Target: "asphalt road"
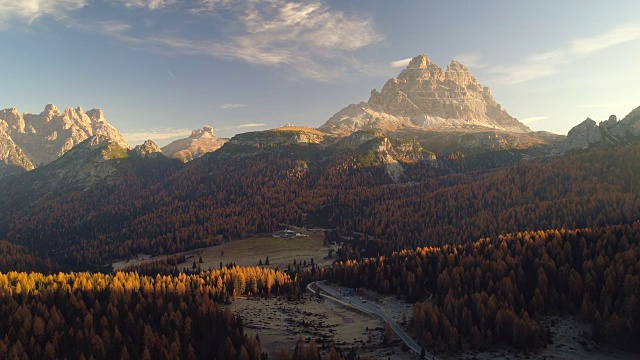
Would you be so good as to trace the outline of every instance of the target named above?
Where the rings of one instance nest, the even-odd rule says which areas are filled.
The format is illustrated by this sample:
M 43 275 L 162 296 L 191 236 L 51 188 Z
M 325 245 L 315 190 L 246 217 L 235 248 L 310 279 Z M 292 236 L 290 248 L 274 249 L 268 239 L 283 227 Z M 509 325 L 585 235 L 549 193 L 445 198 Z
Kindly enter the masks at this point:
M 312 289 L 312 285 L 316 284 L 320 290 L 320 295 L 325 298 L 329 299 L 348 307 L 357 309 L 366 313 L 376 315 L 381 318 L 386 322 L 388 322 L 395 333 L 409 348 L 417 354 L 420 355 L 422 347 L 415 342 L 410 335 L 405 332 L 403 328 L 399 325 L 389 316 L 382 310 L 385 310 L 376 303 L 368 302 L 364 302 L 357 296 L 353 296 L 343 295 L 338 291 L 326 285 L 324 280 L 309 284 L 306 289 L 315 294 L 316 292 Z M 426 359 L 438 359 L 432 354 L 426 352 Z

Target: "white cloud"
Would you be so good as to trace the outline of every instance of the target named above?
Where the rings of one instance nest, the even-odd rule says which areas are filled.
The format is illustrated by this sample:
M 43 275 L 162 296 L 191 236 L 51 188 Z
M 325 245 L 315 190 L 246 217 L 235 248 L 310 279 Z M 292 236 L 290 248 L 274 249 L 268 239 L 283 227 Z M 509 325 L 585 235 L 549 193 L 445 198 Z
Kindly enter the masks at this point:
M 598 51 L 627 42 L 640 40 L 640 24 L 627 23 L 616 27 L 602 34 L 587 38 L 579 39 L 572 41 L 571 46 L 571 52 L 578 54 L 584 54 Z
M 364 17 L 330 9 L 327 5 L 319 2 L 295 2 L 283 0 L 234 2 L 225 0 L 209 0 L 199 2 L 199 6 L 189 11 L 202 16 L 218 16 L 216 20 L 222 23 L 228 22 L 226 39 L 192 39 L 181 36 L 166 36 L 158 35 L 140 38 L 140 40 L 166 49 L 172 53 L 195 54 L 233 60 L 240 60 L 253 64 L 287 67 L 302 76 L 322 80 L 329 80 L 340 77 L 344 73 L 351 70 L 359 71 L 358 65 L 349 60 L 349 53 L 381 40 L 382 36 L 376 31 L 371 20 Z M 219 16 L 223 10 L 225 16 Z
M 486 63 L 485 65 L 481 60 L 481 56 L 478 54 L 470 53 L 466 53 L 464 54 L 460 54 L 454 57 L 454 59 L 469 68 L 482 68 L 486 67 Z
M 221 107 L 223 109 L 234 109 L 244 107 L 246 106 L 246 104 L 230 103 L 226 104 L 222 104 Z
M 398 67 L 405 67 L 409 64 L 412 59 L 413 58 L 408 58 L 404 59 L 391 62 L 391 66 L 395 68 Z
M 617 26 L 604 33 L 590 37 L 573 40 L 565 47 L 551 50 L 528 56 L 525 60 L 519 63 L 507 65 L 499 65 L 489 68 L 489 72 L 496 74 L 500 77 L 499 81 L 505 84 L 516 84 L 553 75 L 559 72 L 563 66 L 568 64 L 578 59 L 582 56 L 604 50 L 614 46 L 633 41 L 640 41 L 640 24 L 634 24 L 630 23 Z
M 127 131 L 123 131 L 122 134 L 126 141 L 130 143 L 134 143 L 151 139 L 152 140 L 158 140 L 171 138 L 178 137 L 185 137 L 191 134 L 192 130 L 188 129 L 176 129 L 169 128 L 165 129 L 157 129 L 134 131 L 135 130 Z
M 538 116 L 540 117 L 529 117 L 521 119 L 519 119 L 520 122 L 524 124 L 529 124 L 543 120 L 547 119 L 549 117 L 544 117 Z
M 157 9 L 176 3 L 176 0 L 120 0 L 124 5 L 125 7 L 134 8 L 147 8 L 153 10 Z
M 17 19 L 31 23 L 36 19 L 43 16 L 52 16 L 58 18 L 64 17 L 68 11 L 77 10 L 87 5 L 86 0 L 0 0 L 0 26 L 5 25 L 12 20 Z
M 235 127 L 238 128 L 244 128 L 255 127 L 259 127 L 266 126 L 266 124 L 262 123 L 249 123 L 245 124 L 242 124 Z

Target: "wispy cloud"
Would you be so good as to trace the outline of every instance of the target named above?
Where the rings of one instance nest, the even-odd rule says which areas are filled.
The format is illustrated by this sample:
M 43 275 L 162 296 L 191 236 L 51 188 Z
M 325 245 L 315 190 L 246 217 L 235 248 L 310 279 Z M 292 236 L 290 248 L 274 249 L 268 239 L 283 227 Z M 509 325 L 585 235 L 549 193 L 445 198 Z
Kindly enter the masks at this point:
M 184 26 L 169 30 L 157 27 L 150 28 L 133 22 L 126 23 L 119 20 L 107 20 L 88 22 L 69 17 L 66 26 L 102 33 L 129 44 L 146 46 L 171 55 L 182 54 L 199 55 L 282 68 L 288 76 L 310 78 L 327 81 L 339 78 L 344 74 L 369 71 L 366 65 L 352 59 L 352 55 L 357 50 L 382 40 L 383 36 L 377 31 L 373 20 L 360 13 L 351 13 L 331 8 L 329 4 L 321 1 L 261 0 L 236 1 L 228 0 L 197 0 L 181 2 L 174 0 L 111 0 L 111 4 L 126 8 L 151 11 L 170 7 L 177 17 L 185 16 Z M 66 17 L 69 12 L 94 4 L 89 0 L 0 0 L 0 27 L 5 27 L 11 21 L 18 19 L 29 22 L 42 16 Z M 192 24 L 208 24 L 212 22 L 225 30 L 214 35 L 194 38 L 186 29 Z
M 124 4 L 125 7 L 134 8 L 147 8 L 152 10 L 159 9 L 166 6 L 176 3 L 176 0 L 120 0 L 120 2 Z
M 164 129 L 138 130 L 123 131 L 122 133 L 123 137 L 128 141 L 126 142 L 134 143 L 151 139 L 152 140 L 158 140 L 172 138 L 176 137 L 189 136 L 193 130 L 187 129 L 178 129 L 166 128 Z
M 234 103 L 228 103 L 226 104 L 222 104 L 221 107 L 223 109 L 234 109 L 243 107 L 247 106 L 246 104 Z
M 640 40 L 640 24 L 634 23 L 627 23 L 615 27 L 603 33 L 589 37 L 573 40 L 565 47 L 530 55 L 521 62 L 516 64 L 500 65 L 489 68 L 490 72 L 496 74 L 500 77 L 500 82 L 507 84 L 515 84 L 549 76 L 557 73 L 561 70 L 562 66 L 566 65 L 585 55 L 598 52 L 623 43 Z
M 455 56 L 454 59 L 469 68 L 483 68 L 487 66 L 487 65 L 482 62 L 480 54 L 472 53 L 466 53 L 464 54 L 460 54 Z
M 409 64 L 412 59 L 413 58 L 408 58 L 404 59 L 391 62 L 391 66 L 395 68 L 400 67 L 405 67 Z
M 179 35 L 166 36 L 159 34 L 144 36 L 126 36 L 125 31 L 106 31 L 106 33 L 124 41 L 136 40 L 166 49 L 173 54 L 177 53 L 210 56 L 223 59 L 240 60 L 249 63 L 286 68 L 290 74 L 298 74 L 304 77 L 328 81 L 339 77 L 343 74 L 353 70 L 358 71 L 358 66 L 351 61 L 346 60 L 349 53 L 379 41 L 383 38 L 376 30 L 372 20 L 361 15 L 349 14 L 331 9 L 326 4 L 319 2 L 296 2 L 285 0 L 259 1 L 238 1 L 202 1 L 187 11 L 200 17 L 216 16 L 216 20 L 230 25 L 226 36 L 220 39 L 194 39 Z
M 521 119 L 519 119 L 520 122 L 524 124 L 529 124 L 537 122 L 543 120 L 547 119 L 549 117 L 545 117 L 540 116 L 536 117 L 529 117 Z
M 617 26 L 605 33 L 598 35 L 592 37 L 574 40 L 571 44 L 571 51 L 577 54 L 584 54 L 599 51 L 617 45 L 631 41 L 640 40 L 640 24 L 634 23 L 628 23 Z
M 266 126 L 266 124 L 262 123 L 249 123 L 245 124 L 242 124 L 235 127 L 238 128 L 244 128 L 255 127 L 259 127 Z
M 52 16 L 58 18 L 66 17 L 67 12 L 82 8 L 88 4 L 85 0 L 0 0 L 0 27 L 6 26 L 10 21 L 15 19 L 25 21 L 29 23 L 42 16 Z

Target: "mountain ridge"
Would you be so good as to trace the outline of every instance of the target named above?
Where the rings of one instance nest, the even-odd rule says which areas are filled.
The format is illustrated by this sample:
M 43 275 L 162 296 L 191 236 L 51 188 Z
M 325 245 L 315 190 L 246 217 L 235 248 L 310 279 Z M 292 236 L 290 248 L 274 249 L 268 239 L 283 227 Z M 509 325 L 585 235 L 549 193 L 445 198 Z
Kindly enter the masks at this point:
M 573 127 L 567 134 L 567 138 L 560 146 L 560 153 L 573 150 L 583 150 L 595 146 L 620 145 L 629 145 L 640 139 L 640 106 L 639 106 L 626 115 L 622 120 L 618 120 L 617 116 L 611 115 L 607 120 L 596 123 L 597 122 L 589 117 L 579 124 Z
M 15 107 L 6 109 L 0 111 L 0 127 L 3 131 L 3 139 L 10 138 L 14 145 L 13 153 L 24 155 L 29 162 L 13 158 L 10 165 L 28 171 L 35 167 L 48 164 L 59 158 L 76 145 L 94 135 L 102 135 L 113 140 L 125 148 L 130 148 L 118 130 L 107 122 L 101 109 L 92 109 L 85 113 L 82 107 L 73 108 L 67 107 L 63 112 L 53 104 L 48 104 L 40 114 L 20 113 Z M 5 155 L 1 159 L 8 163 L 10 157 Z M 0 171 L 0 177 L 6 174 Z
M 215 151 L 224 145 L 230 138 L 220 138 L 215 135 L 213 127 L 206 125 L 201 129 L 193 130 L 189 137 L 173 141 L 162 148 L 162 152 L 165 156 L 178 159 L 184 162 L 188 162 L 201 157 L 202 156 L 207 153 Z
M 387 81 L 380 92 L 374 88 L 368 101 L 349 105 L 334 115 L 318 129 L 334 134 L 347 135 L 357 130 L 375 129 L 385 131 L 395 131 L 405 129 L 421 130 L 428 129 L 485 128 L 503 130 L 520 133 L 531 132 L 529 128 L 512 117 L 494 100 L 488 87 L 482 86 L 465 66 L 454 60 L 448 65 L 446 71 L 439 67 L 423 54 L 413 58 L 407 66 L 398 76 Z

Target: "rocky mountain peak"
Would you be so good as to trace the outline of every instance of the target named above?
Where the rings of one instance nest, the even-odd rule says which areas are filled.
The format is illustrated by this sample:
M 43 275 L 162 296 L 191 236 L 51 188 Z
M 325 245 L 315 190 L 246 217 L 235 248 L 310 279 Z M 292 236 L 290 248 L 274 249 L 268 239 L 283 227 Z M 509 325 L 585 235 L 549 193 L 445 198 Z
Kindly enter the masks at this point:
M 84 140 L 94 135 L 101 135 L 117 143 L 124 148 L 130 148 L 117 129 L 107 123 L 101 110 L 95 109 L 85 113 L 81 106 L 75 108 L 67 107 L 62 113 L 56 105 L 48 104 L 40 114 L 20 113 L 17 109 L 13 108 L 0 111 L 0 118 L 3 122 L 2 128 L 34 165 L 38 166 L 50 163 Z
M 431 62 L 428 56 L 424 54 L 421 54 L 411 59 L 410 63 L 408 64 L 407 69 L 427 69 L 431 64 Z
M 0 119 L 4 120 L 7 125 L 7 129 L 4 131 L 11 132 L 16 132 L 23 133 L 25 130 L 25 123 L 23 118 L 19 111 L 15 107 L 8 109 L 0 110 Z
M 215 135 L 213 127 L 205 124 L 202 129 L 193 130 L 189 137 L 177 140 L 167 145 L 162 148 L 162 154 L 171 158 L 176 158 L 184 162 L 187 162 L 198 158 L 207 153 L 212 152 L 218 149 L 230 139 L 226 138 L 220 138 Z
M 86 114 L 90 119 L 93 122 L 102 122 L 106 121 L 104 117 L 104 114 L 102 109 L 92 109 L 88 111 L 87 110 Z
M 108 137 L 103 135 L 95 135 L 88 138 L 77 145 L 78 147 L 79 148 L 96 149 L 107 145 L 113 141 Z
M 639 108 L 627 115 L 624 119 L 619 121 L 616 115 L 612 115 L 606 120 L 597 123 L 594 119 L 588 118 L 570 130 L 565 141 L 561 146 L 560 152 L 578 149 L 586 149 L 595 145 L 620 144 L 626 145 L 636 141 L 640 136 L 640 116 L 635 117 L 634 112 L 638 111 L 638 116 L 640 114 Z
M 56 105 L 52 104 L 46 104 L 44 111 L 39 115 L 46 121 L 50 121 L 54 116 L 58 116 L 62 115 L 62 113 L 58 107 Z
M 494 100 L 488 87 L 483 87 L 464 65 L 455 60 L 450 63 L 446 71 L 433 62 L 425 55 L 419 55 L 411 60 L 407 67 L 396 77 L 387 81 L 380 92 L 373 90 L 368 101 L 348 106 L 329 119 L 320 129 L 327 132 L 346 136 L 354 131 L 371 129 L 384 131 L 440 129 L 456 128 L 477 129 L 487 128 L 518 133 L 529 132 L 529 128 L 512 117 Z
M 155 158 L 162 155 L 162 150 L 158 147 L 156 143 L 151 140 L 146 140 L 142 145 L 138 145 L 132 150 L 135 154 L 141 157 L 146 157 Z
M 190 136 L 190 138 L 213 138 L 215 137 L 214 128 L 208 125 L 206 125 L 201 129 L 193 130 Z

